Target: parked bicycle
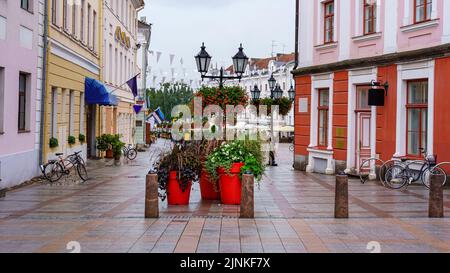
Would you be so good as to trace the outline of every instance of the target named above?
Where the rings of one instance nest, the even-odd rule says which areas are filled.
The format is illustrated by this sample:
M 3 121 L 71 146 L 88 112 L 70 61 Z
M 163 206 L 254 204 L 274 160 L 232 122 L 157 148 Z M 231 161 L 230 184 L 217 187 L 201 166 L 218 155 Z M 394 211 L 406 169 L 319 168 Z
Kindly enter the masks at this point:
M 386 171 L 385 178 L 385 182 L 387 186 L 393 189 L 400 189 L 411 184 L 420 180 L 427 188 L 430 188 L 430 182 L 431 174 L 443 176 L 443 185 L 446 185 L 447 176 L 446 172 L 441 168 L 436 165 L 436 157 L 434 156 L 427 155 L 425 150 L 421 148 L 423 155 L 424 159 L 415 161 L 408 162 L 403 159 L 404 165 L 399 164 L 395 164 L 389 167 Z
M 138 153 L 136 148 L 134 148 L 130 143 L 128 146 L 124 146 L 123 149 L 123 154 L 128 160 L 132 161 L 136 159 Z
M 53 183 L 59 181 L 64 175 L 69 176 L 72 170 L 76 169 L 78 175 L 84 183 L 88 178 L 88 174 L 86 169 L 85 162 L 80 155 L 81 151 L 70 155 L 65 158 L 63 157 L 63 153 L 56 153 L 57 159 L 55 160 L 51 160 L 46 164 L 40 166 L 44 177 L 50 182 Z

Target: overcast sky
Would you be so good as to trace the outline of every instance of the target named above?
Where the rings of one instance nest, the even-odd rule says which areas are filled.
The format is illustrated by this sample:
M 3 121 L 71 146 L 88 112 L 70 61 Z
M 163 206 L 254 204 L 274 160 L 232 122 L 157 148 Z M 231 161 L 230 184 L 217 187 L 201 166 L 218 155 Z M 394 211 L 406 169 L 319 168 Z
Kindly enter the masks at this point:
M 156 56 L 151 56 L 152 75 L 148 79 L 152 79 L 154 75 L 158 76 L 157 82 L 159 82 L 164 74 L 169 81 L 171 77 L 171 68 L 169 60 L 170 53 L 176 55 L 173 65 L 179 78 L 183 74 L 179 58 L 183 58 L 188 79 L 198 79 L 198 73 L 194 73 L 195 65 L 194 56 L 199 52 L 201 44 L 204 41 L 208 52 L 213 58 L 212 63 L 221 66 L 227 66 L 231 64 L 231 57 L 236 53 L 240 43 L 243 43 L 245 53 L 250 57 L 267 57 L 271 55 L 272 49 L 272 40 L 276 41 L 275 52 L 294 52 L 295 0 L 145 0 L 146 6 L 144 10 L 140 12 L 139 16 L 146 16 L 148 22 L 153 23 L 153 28 L 151 44 L 151 50 L 163 53 L 160 62 L 156 64 Z

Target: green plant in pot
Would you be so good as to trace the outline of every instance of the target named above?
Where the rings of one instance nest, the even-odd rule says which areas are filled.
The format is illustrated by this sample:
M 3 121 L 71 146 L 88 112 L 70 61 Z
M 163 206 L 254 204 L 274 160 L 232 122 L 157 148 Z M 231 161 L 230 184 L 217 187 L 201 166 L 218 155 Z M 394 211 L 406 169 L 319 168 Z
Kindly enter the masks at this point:
M 100 151 L 106 152 L 106 157 L 109 158 L 113 158 L 114 156 L 113 147 L 112 147 L 117 138 L 115 135 L 108 134 L 104 134 L 99 137 L 96 138 L 97 144 L 97 149 Z
M 83 144 L 86 142 L 86 136 L 83 134 L 79 134 L 78 138 L 80 143 Z
M 120 142 L 120 137 L 119 135 L 115 135 L 112 141 L 111 145 L 113 153 L 115 160 L 120 160 L 121 154 L 122 156 L 122 151 L 125 146 L 125 143 L 121 141 Z
M 53 149 L 54 148 L 58 147 L 59 146 L 58 139 L 53 137 L 51 139 L 50 137 L 49 143 L 49 147 Z
M 264 159 L 264 155 L 261 148 L 261 141 L 257 140 L 236 140 L 234 141 L 224 143 L 210 154 L 207 159 L 205 166 L 209 174 L 211 182 L 215 184 L 215 186 L 220 188 L 222 203 L 226 204 L 235 205 L 240 204 L 241 196 L 241 182 L 242 174 L 250 170 L 258 182 L 261 180 L 265 170 Z
M 68 138 L 68 142 L 70 145 L 74 145 L 76 142 L 76 138 L 73 136 L 69 136 Z
M 185 205 L 189 204 L 190 192 L 192 183 L 197 181 L 202 169 L 202 165 L 199 157 L 200 153 L 201 147 L 198 143 L 193 141 L 194 142 L 181 142 L 175 144 L 172 150 L 162 155 L 154 167 L 158 174 L 158 181 L 160 190 L 163 192 L 160 196 L 163 200 L 168 199 L 168 205 Z

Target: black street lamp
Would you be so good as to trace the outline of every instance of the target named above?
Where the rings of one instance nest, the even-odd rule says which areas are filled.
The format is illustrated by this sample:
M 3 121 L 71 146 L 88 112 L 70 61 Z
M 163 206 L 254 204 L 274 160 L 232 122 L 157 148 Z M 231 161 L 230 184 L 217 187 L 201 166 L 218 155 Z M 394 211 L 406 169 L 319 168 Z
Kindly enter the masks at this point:
M 251 92 L 252 100 L 255 102 L 259 100 L 260 98 L 261 91 L 259 90 L 258 85 L 255 85 L 253 90 Z
M 291 86 L 288 92 L 289 98 L 293 103 L 295 100 L 295 98 L 296 94 L 294 89 L 292 85 Z
M 277 100 L 282 98 L 283 94 L 283 90 L 281 89 L 280 85 L 276 85 L 275 89 L 271 92 L 271 95 L 272 99 L 273 99 Z
M 269 87 L 272 92 L 275 88 L 276 84 L 276 80 L 273 75 L 274 74 L 272 74 L 268 81 L 269 83 Z
M 201 74 L 202 80 L 209 79 L 218 80 L 220 88 L 223 88 L 223 84 L 225 80 L 232 80 L 236 79 L 241 80 L 244 73 L 248 64 L 249 58 L 245 54 L 243 50 L 242 44 L 240 45 L 238 53 L 232 58 L 235 72 L 237 76 L 224 76 L 224 71 L 223 66 L 220 70 L 219 76 L 207 76 L 208 71 L 209 67 L 212 57 L 206 52 L 206 48 L 203 42 L 200 53 L 195 57 L 197 65 L 198 72 Z

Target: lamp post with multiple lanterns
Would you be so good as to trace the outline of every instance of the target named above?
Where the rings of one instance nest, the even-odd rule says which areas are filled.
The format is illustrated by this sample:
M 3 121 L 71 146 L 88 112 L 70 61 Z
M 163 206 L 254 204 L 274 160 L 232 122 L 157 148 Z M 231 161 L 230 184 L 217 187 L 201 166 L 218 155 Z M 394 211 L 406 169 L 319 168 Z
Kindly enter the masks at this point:
M 282 99 L 284 91 L 281 88 L 272 74 L 268 81 L 270 90 L 271 92 L 270 98 L 274 100 Z M 260 98 L 261 92 L 256 84 L 251 92 L 252 100 L 257 102 Z M 272 112 L 271 115 L 271 143 L 273 144 L 275 134 L 274 131 L 274 116 Z M 289 98 L 293 103 L 295 99 L 295 91 L 292 85 L 288 92 Z M 272 158 L 271 163 L 272 166 L 277 166 L 277 165 L 275 161 L 275 152 L 273 151 L 271 155 Z
M 242 44 L 240 45 L 238 53 L 232 58 L 233 62 L 234 70 L 237 76 L 225 76 L 223 66 L 220 70 L 219 76 L 207 75 L 210 65 L 212 57 L 208 53 L 203 42 L 200 52 L 195 57 L 198 71 L 201 75 L 202 80 L 207 79 L 219 80 L 219 87 L 223 89 L 223 85 L 226 80 L 233 80 L 237 79 L 241 81 L 243 73 L 244 74 L 249 61 L 249 59 L 245 54 L 243 50 Z

